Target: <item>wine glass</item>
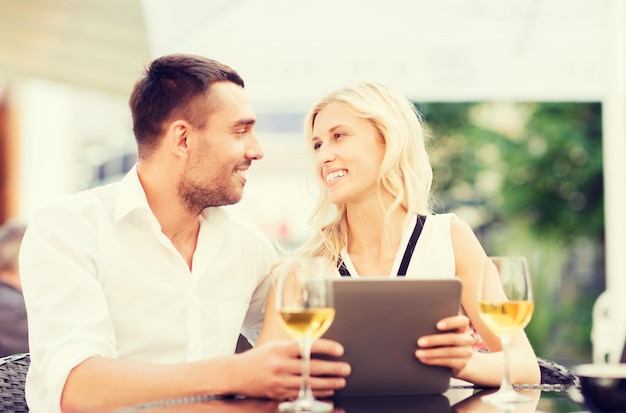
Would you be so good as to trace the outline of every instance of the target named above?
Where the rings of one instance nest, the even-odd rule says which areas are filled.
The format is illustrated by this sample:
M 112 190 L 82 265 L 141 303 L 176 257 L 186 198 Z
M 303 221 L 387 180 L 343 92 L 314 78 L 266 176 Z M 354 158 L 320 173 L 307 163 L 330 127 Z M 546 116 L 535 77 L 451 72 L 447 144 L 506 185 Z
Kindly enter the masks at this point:
M 333 404 L 316 400 L 313 396 L 309 381 L 310 356 L 312 343 L 323 335 L 333 322 L 335 314 L 333 303 L 332 280 L 335 271 L 325 259 L 308 257 L 300 257 L 283 260 L 272 272 L 276 277 L 276 307 L 280 317 L 281 323 L 289 335 L 299 342 L 302 360 L 301 385 L 297 399 L 279 404 L 279 411 L 296 412 L 316 412 L 329 411 L 333 409 Z
M 522 256 L 506 256 L 502 257 L 487 257 L 484 264 L 479 284 L 478 292 L 479 310 L 481 318 L 484 322 L 501 340 L 504 360 L 504 372 L 500 387 L 497 392 L 484 396 L 481 400 L 495 404 L 504 404 L 525 402 L 532 401 L 529 397 L 522 395 L 514 390 L 509 378 L 509 359 L 508 350 L 513 337 L 527 326 L 533 314 L 534 306 L 530 275 L 526 258 Z

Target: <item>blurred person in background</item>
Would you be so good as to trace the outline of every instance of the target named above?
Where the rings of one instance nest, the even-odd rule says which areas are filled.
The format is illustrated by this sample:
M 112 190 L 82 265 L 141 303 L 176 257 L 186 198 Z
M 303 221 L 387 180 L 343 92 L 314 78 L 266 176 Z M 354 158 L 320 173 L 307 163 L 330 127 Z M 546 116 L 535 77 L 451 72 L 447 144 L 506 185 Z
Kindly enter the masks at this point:
M 20 247 L 27 225 L 17 220 L 9 220 L 0 227 L 0 357 L 20 353 L 28 353 L 28 334 L 26 309 L 23 296 L 18 263 Z

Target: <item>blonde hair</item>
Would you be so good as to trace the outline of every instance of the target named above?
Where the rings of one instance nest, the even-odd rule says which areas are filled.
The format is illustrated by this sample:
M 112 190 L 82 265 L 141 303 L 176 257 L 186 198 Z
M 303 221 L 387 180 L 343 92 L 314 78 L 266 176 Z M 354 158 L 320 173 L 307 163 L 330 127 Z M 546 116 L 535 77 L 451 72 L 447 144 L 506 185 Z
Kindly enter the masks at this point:
M 343 88 L 330 93 L 313 106 L 305 118 L 304 129 L 307 145 L 311 157 L 315 155 L 311 142 L 316 117 L 321 110 L 331 103 L 339 102 L 352 115 L 369 121 L 377 130 L 385 145 L 385 151 L 378 178 L 378 193 L 382 203 L 382 193 L 390 193 L 394 198 L 394 202 L 384 211 L 387 218 L 399 207 L 406 209 L 409 215 L 414 214 L 428 215 L 431 211 L 431 203 L 432 169 L 426 149 L 426 144 L 429 134 L 420 114 L 414 105 L 399 92 L 383 84 L 374 82 L 365 82 L 352 87 Z M 304 255 L 324 256 L 333 261 L 337 261 L 342 248 L 347 245 L 349 237 L 345 205 L 334 205 L 329 202 L 322 180 L 318 179 L 320 191 L 314 210 L 309 220 L 313 233 L 311 237 L 296 253 Z

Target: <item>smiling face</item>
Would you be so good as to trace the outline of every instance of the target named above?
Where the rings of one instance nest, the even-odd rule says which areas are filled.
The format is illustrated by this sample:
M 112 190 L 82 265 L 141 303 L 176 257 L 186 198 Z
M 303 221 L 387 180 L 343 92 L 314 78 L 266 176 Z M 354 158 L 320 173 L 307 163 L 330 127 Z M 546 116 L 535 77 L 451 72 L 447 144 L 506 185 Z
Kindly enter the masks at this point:
M 197 213 L 207 207 L 234 204 L 241 199 L 246 181 L 245 173 L 253 160 L 261 159 L 263 154 L 260 144 L 253 130 L 256 119 L 242 88 L 231 82 L 221 82 L 212 84 L 208 106 L 210 108 L 206 125 L 203 129 L 191 128 L 189 143 L 191 145 L 187 167 L 183 173 L 179 183 L 178 194 L 190 212 Z
M 380 135 L 374 126 L 366 119 L 355 116 L 348 111 L 342 103 L 333 102 L 321 109 L 315 118 L 313 129 L 311 144 L 315 152 L 316 166 L 318 175 L 325 185 L 329 201 L 335 204 L 364 202 L 377 197 L 377 190 L 379 170 L 385 153 L 385 145 Z

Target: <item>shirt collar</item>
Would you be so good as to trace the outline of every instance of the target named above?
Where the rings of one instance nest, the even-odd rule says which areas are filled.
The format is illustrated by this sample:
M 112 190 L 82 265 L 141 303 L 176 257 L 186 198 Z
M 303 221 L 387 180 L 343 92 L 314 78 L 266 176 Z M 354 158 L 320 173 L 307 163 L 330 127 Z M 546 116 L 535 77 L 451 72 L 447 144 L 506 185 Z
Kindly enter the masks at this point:
M 137 165 L 136 163 L 118 184 L 117 189 L 114 215 L 116 220 L 122 219 L 133 211 L 136 210 L 144 210 L 152 214 L 145 193 L 138 176 L 137 169 Z

